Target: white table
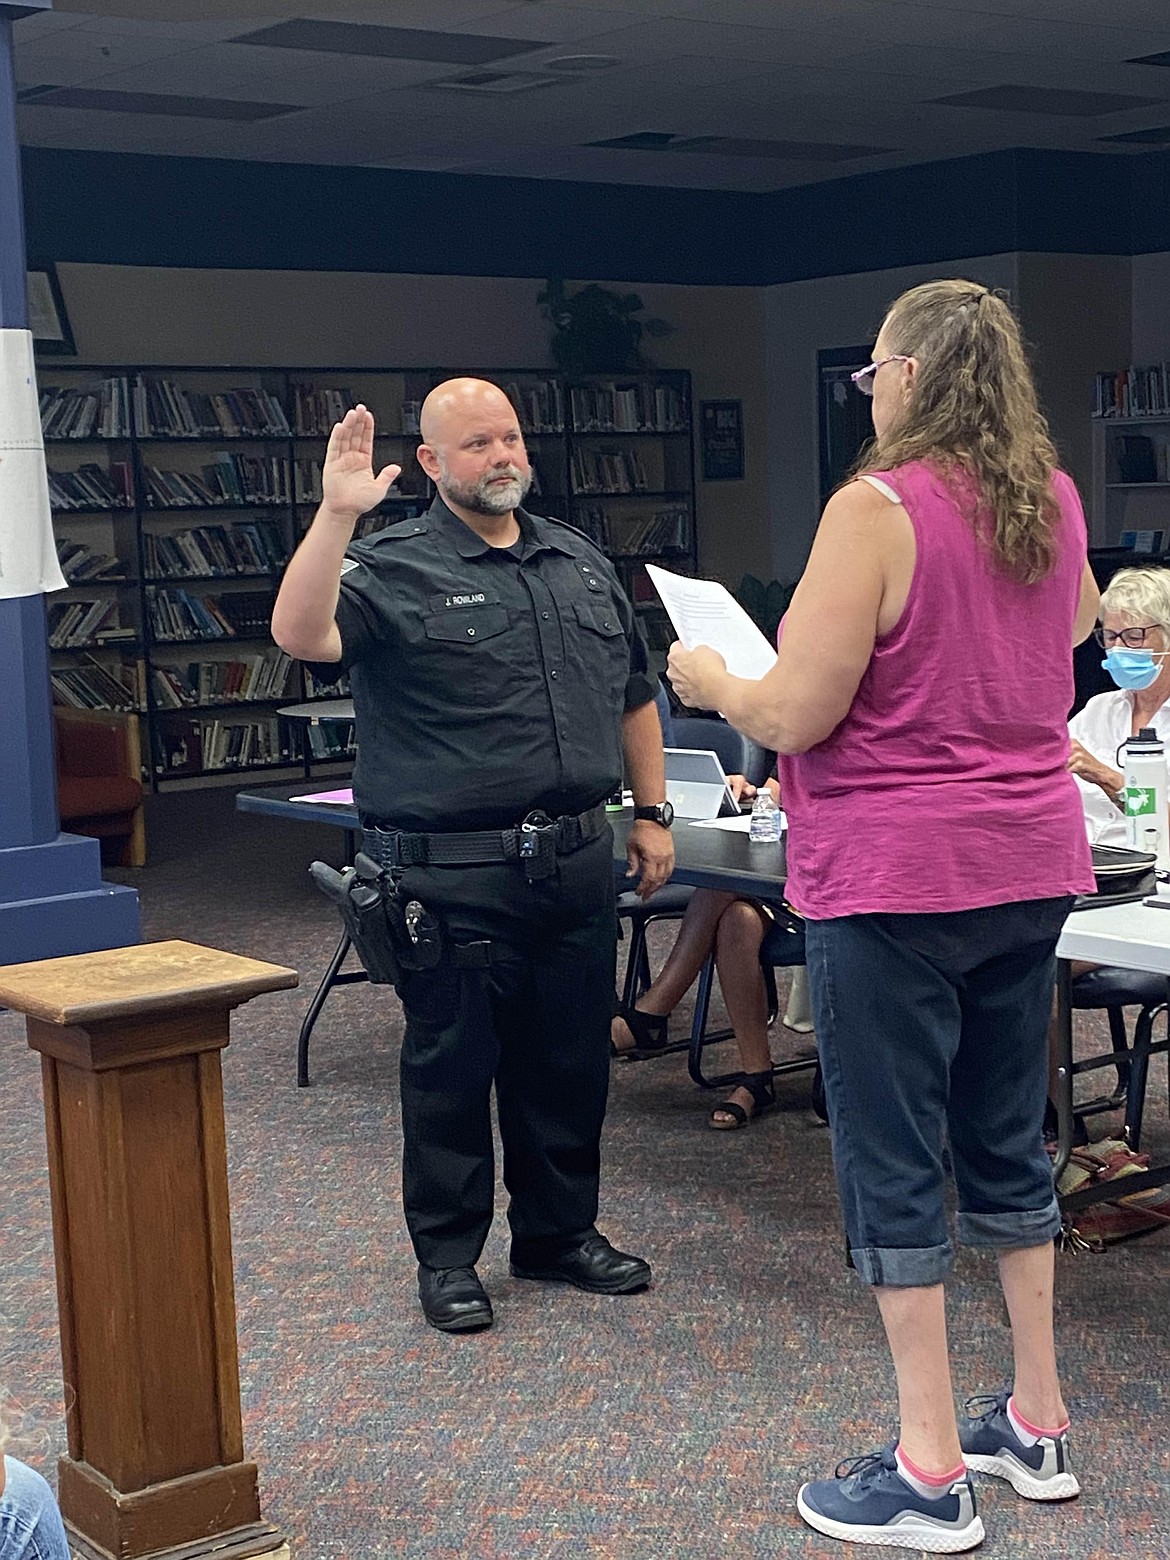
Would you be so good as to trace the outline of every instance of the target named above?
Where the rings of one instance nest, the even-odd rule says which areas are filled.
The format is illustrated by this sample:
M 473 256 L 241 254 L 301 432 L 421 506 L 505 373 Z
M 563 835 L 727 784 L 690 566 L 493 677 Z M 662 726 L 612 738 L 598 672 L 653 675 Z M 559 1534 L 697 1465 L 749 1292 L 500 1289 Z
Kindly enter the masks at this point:
M 1058 1176 L 1068 1160 L 1073 1126 L 1073 1094 L 1070 961 L 1076 960 L 1166 975 L 1170 980 L 1170 895 L 1166 895 L 1167 908 L 1149 906 L 1140 901 L 1099 908 L 1074 911 L 1067 920 L 1057 945 L 1058 969 L 1058 1097 L 1055 1101 L 1060 1129 L 1055 1169 Z M 1125 1192 L 1135 1192 L 1170 1182 L 1170 1164 L 1126 1178 Z M 1117 1193 L 1117 1184 L 1086 1188 L 1061 1201 L 1065 1208 L 1082 1207 Z
M 279 708 L 277 714 L 288 719 L 304 720 L 312 724 L 318 724 L 323 721 L 351 722 L 354 718 L 354 707 L 352 698 L 337 698 L 301 703 Z

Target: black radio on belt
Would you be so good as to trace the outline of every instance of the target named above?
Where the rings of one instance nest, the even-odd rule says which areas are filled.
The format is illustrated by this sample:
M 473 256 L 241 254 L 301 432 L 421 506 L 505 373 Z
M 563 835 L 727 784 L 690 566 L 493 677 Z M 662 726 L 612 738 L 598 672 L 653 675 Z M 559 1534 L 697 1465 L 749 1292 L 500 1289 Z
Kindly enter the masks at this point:
M 520 826 L 517 854 L 527 880 L 531 882 L 546 878 L 555 871 L 557 830 L 555 822 L 543 810 L 534 810 L 527 815 Z

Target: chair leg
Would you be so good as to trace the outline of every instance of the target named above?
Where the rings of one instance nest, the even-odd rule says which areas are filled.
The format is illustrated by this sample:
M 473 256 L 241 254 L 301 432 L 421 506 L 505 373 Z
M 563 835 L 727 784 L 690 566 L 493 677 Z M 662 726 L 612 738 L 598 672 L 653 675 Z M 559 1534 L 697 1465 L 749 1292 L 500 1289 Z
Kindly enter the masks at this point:
M 622 994 L 622 1005 L 628 1008 L 635 1005 L 637 998 L 649 983 L 645 978 L 648 967 L 648 958 L 646 946 L 646 929 L 644 921 L 631 924 L 630 935 L 630 943 Z
M 769 1027 L 773 1026 L 778 1016 L 779 1009 L 774 967 L 770 964 L 763 964 L 762 968 L 767 1002 L 767 1023 Z
M 1124 1132 L 1125 1140 L 1130 1149 L 1137 1153 L 1140 1145 L 1152 1031 L 1154 1018 L 1165 1010 L 1164 1005 L 1155 1008 L 1143 1007 L 1135 1025 L 1131 1056 L 1129 1084 L 1126 1105 Z
M 702 1072 L 702 1058 L 710 1001 L 715 973 L 715 959 L 712 951 L 705 960 L 699 974 L 697 982 L 688 1056 L 688 1071 L 693 1081 L 700 1087 L 717 1087 L 717 1080 L 706 1080 Z
M 1123 1008 L 1114 1006 L 1106 1009 L 1113 1051 L 1117 1058 L 1115 1065 L 1117 1085 L 1114 1095 L 1114 1103 L 1121 1104 L 1126 1097 L 1130 1083 L 1131 1061 L 1129 1054 L 1129 1042 Z

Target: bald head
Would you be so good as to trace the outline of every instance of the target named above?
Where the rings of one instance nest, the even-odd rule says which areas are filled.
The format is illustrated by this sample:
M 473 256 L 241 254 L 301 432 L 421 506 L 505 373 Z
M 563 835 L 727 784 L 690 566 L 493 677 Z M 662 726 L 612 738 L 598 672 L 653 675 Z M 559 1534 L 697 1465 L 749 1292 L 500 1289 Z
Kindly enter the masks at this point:
M 532 476 L 516 411 L 503 391 L 485 380 L 465 377 L 444 381 L 430 392 L 421 407 L 420 426 L 423 442 L 417 451 L 420 464 L 439 489 L 444 501 L 460 515 L 509 516 L 531 486 Z
M 465 427 L 487 418 L 494 420 L 510 415 L 516 421 L 515 411 L 505 393 L 490 382 L 470 377 L 461 377 L 445 381 L 432 389 L 423 402 L 420 415 L 420 430 L 424 443 L 433 447 L 445 447 L 461 438 Z

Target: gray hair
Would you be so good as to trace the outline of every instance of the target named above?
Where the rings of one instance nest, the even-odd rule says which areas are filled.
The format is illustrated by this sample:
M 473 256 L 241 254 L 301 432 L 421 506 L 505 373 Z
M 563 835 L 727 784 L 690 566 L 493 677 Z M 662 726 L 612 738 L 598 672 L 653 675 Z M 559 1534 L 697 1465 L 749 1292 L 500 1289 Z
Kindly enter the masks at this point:
M 1158 623 L 1170 629 L 1170 568 L 1148 567 L 1122 569 L 1115 574 L 1101 595 L 1099 616 L 1103 619 L 1106 612 L 1120 613 L 1136 620 Z

